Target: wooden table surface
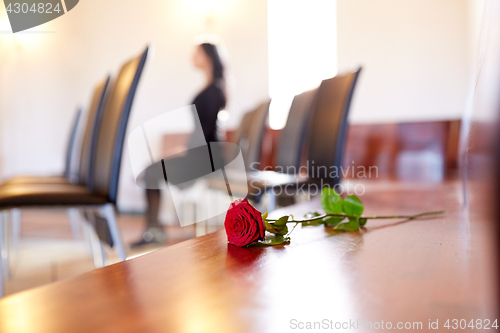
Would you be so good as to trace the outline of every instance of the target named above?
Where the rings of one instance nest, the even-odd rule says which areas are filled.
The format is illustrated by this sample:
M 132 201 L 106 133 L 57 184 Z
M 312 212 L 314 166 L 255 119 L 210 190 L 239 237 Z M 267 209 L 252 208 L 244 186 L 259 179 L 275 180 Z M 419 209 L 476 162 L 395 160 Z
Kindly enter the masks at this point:
M 493 321 L 495 314 L 496 282 L 492 263 L 494 259 L 491 243 L 491 225 L 484 219 L 470 221 L 460 204 L 460 184 L 455 181 L 437 185 L 393 183 L 368 184 L 363 198 L 366 214 L 411 214 L 425 211 L 446 209 L 446 217 L 415 221 L 369 221 L 365 230 L 353 233 L 341 233 L 322 227 L 296 228 L 290 245 L 268 248 L 239 248 L 228 245 L 223 231 L 187 241 L 125 262 L 98 269 L 75 278 L 12 295 L 0 300 L 0 332 L 121 332 L 295 332 L 294 324 L 329 321 L 346 323 L 361 320 L 356 332 L 370 331 L 368 322 L 390 324 L 422 322 L 423 331 L 427 331 L 429 320 L 438 322 L 441 331 L 447 319 L 488 319 Z M 275 214 L 292 213 L 299 215 L 318 208 L 318 200 L 296 205 Z

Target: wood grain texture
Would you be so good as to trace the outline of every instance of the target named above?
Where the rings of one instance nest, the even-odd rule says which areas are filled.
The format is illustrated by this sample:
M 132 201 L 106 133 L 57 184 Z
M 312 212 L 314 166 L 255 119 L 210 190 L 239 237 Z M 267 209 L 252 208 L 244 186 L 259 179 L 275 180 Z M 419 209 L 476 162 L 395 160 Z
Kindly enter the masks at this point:
M 485 219 L 469 221 L 459 202 L 461 187 L 457 181 L 436 185 L 409 183 L 367 182 L 364 200 L 366 214 L 410 214 L 431 210 L 446 209 L 445 217 L 415 221 L 369 221 L 365 230 L 353 233 L 341 233 L 322 227 L 297 228 L 289 245 L 270 248 L 238 248 L 227 244 L 225 234 L 219 232 L 171 246 L 131 260 L 93 271 L 75 278 L 6 297 L 0 301 L 0 332 L 285 332 L 290 331 L 290 320 L 307 321 L 364 319 L 374 322 L 423 322 L 424 332 L 429 319 L 443 324 L 446 319 L 494 319 L 496 280 L 491 266 L 490 225 Z M 297 216 L 319 208 L 319 202 L 315 200 L 275 212 L 274 216 L 292 213 Z

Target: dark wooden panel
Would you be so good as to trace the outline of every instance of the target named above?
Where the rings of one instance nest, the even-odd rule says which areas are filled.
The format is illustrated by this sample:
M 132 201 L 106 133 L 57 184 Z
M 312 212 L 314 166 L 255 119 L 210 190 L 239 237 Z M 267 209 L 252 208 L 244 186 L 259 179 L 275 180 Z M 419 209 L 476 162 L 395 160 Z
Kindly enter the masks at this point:
M 344 167 L 347 178 L 356 178 L 361 167 L 367 169 L 376 167 L 378 178 L 383 179 L 421 180 L 440 181 L 444 179 L 456 177 L 458 173 L 458 148 L 460 132 L 460 120 L 451 120 L 449 121 L 373 124 L 366 125 L 351 124 L 348 131 L 344 161 Z M 260 170 L 273 170 L 281 131 L 268 129 L 264 137 L 261 158 Z M 229 138 L 233 132 L 228 132 Z M 351 171 L 355 169 L 354 176 Z
M 378 177 L 385 179 L 420 180 L 440 181 L 448 177 L 456 177 L 458 169 L 458 147 L 460 131 L 460 121 L 450 121 L 402 123 L 386 124 L 351 125 L 348 134 L 346 153 L 344 159 L 344 167 L 367 168 L 376 166 L 378 170 Z

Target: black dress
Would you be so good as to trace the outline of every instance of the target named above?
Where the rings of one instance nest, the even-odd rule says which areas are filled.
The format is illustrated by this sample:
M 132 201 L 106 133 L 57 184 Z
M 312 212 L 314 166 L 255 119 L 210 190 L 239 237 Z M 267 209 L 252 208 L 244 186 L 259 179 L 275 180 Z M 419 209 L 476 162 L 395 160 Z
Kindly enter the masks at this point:
M 212 82 L 211 84 L 197 95 L 193 102 L 196 107 L 200 122 L 202 128 L 207 142 L 218 142 L 217 133 L 217 117 L 218 113 L 225 105 L 225 97 L 223 91 L 216 82 Z

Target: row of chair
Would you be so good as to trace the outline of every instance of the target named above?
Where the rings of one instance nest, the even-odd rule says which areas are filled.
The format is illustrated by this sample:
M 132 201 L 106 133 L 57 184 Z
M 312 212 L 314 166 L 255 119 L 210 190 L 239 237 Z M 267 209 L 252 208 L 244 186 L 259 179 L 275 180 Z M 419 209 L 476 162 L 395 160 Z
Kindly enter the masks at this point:
M 9 263 L 7 237 L 1 233 L 6 231 L 6 212 L 21 208 L 73 208 L 82 211 L 87 220 L 85 226 L 91 229 L 91 235 L 97 240 L 96 230 L 104 230 L 98 233 L 101 241 L 94 242 L 94 260 L 104 266 L 106 260 L 102 241 L 106 241 L 116 248 L 120 260 L 126 260 L 126 253 L 115 218 L 115 211 L 121 162 L 125 133 L 135 94 L 149 51 L 148 47 L 140 55 L 125 63 L 114 81 L 108 76 L 99 82 L 95 88 L 87 113 L 87 122 L 83 135 L 78 176 L 78 181 L 75 185 L 70 178 L 70 162 L 76 134 L 72 133 L 66 159 L 66 170 L 64 175 L 52 177 L 16 177 L 0 185 L 0 219 L 0 247 L 2 251 L 0 266 L 0 298 L 3 294 L 3 278 L 8 275 Z M 77 124 L 73 126 L 76 132 Z M 15 221 L 14 225 L 20 222 Z M 19 214 L 9 214 L 15 216 Z
M 267 209 L 271 212 L 275 207 L 275 197 L 276 189 L 284 186 L 295 187 L 309 183 L 313 183 L 319 186 L 327 186 L 336 187 L 340 182 L 341 172 L 335 173 L 318 172 L 318 170 L 340 170 L 341 166 L 347 130 L 347 120 L 353 94 L 361 68 L 354 71 L 342 74 L 322 81 L 319 87 L 295 96 L 291 105 L 286 124 L 281 133 L 276 156 L 275 169 L 280 172 L 254 170 L 261 158 L 262 142 L 265 131 L 270 102 L 265 102 L 244 116 L 238 130 L 234 136 L 233 141 L 240 145 L 247 168 L 250 184 L 244 187 L 255 200 L 260 200 L 259 193 L 267 192 L 270 196 Z M 307 174 L 299 174 L 300 167 L 307 164 Z
M 253 110 L 244 114 L 239 127 L 229 139 L 240 146 L 245 164 L 246 172 L 242 173 L 232 167 L 230 180 L 213 179 L 201 183 L 211 192 L 212 200 L 209 205 L 201 201 L 188 200 L 191 207 L 193 221 L 199 221 L 201 216 L 211 215 L 206 212 L 213 212 L 213 206 L 217 206 L 217 212 L 224 204 L 223 197 L 241 198 L 246 196 L 254 202 L 260 210 L 271 212 L 277 208 L 277 203 L 284 204 L 296 202 L 297 198 L 307 198 L 320 192 L 322 187 L 328 186 L 334 188 L 340 184 L 343 153 L 348 125 L 347 121 L 352 99 L 361 68 L 322 81 L 318 88 L 300 94 L 294 97 L 290 107 L 286 124 L 281 132 L 276 154 L 275 171 L 268 171 L 260 164 L 269 111 L 272 102 L 268 100 L 260 104 Z M 222 220 L 218 217 L 197 224 L 196 235 L 202 235 L 211 230 L 215 230 Z M 225 155 L 226 164 L 233 163 L 234 152 L 228 151 Z

